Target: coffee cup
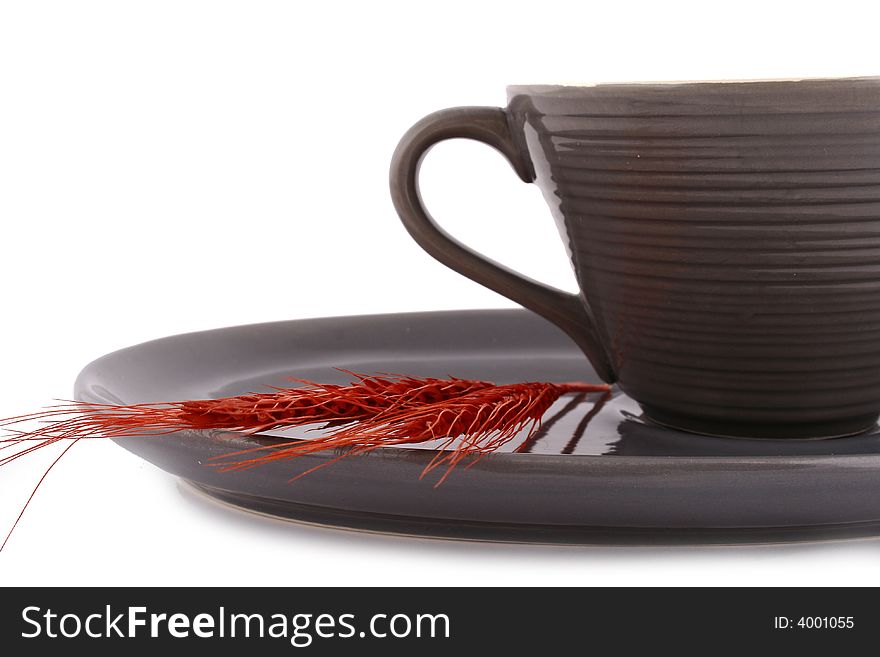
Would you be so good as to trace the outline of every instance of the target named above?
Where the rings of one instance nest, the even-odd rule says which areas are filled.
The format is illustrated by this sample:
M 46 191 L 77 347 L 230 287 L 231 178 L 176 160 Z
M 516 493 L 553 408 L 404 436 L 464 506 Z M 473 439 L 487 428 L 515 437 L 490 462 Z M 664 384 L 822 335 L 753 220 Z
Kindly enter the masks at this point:
M 603 381 L 614 383 L 638 402 L 649 420 L 697 433 L 752 438 L 813 438 L 849 435 L 873 427 L 880 412 L 880 78 L 508 87 L 508 107 L 464 107 L 441 110 L 417 122 L 400 141 L 391 166 L 391 193 L 398 213 L 412 236 L 427 252 L 453 269 L 536 312 L 558 325 L 577 343 Z M 418 189 L 418 169 L 423 156 L 435 143 L 452 138 L 475 139 L 500 150 L 521 180 L 539 185 L 566 243 L 580 292 L 571 295 L 523 276 L 465 246 L 441 229 L 423 206 Z

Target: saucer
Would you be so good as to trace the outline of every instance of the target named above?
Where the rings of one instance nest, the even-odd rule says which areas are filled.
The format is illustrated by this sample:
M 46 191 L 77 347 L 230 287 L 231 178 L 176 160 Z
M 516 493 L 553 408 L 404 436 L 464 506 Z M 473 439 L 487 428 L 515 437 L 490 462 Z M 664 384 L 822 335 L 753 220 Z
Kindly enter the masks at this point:
M 221 501 L 264 514 L 334 527 L 442 538 L 576 544 L 616 544 L 778 542 L 880 535 L 880 428 L 858 436 L 814 441 L 732 439 L 694 435 L 651 423 L 632 399 L 615 390 L 611 399 L 597 410 L 593 396 L 580 400 L 564 396 L 545 414 L 542 427 L 520 452 L 512 452 L 523 440 L 516 440 L 467 469 L 460 467 L 440 486 L 418 476 L 435 454 L 433 446 L 390 447 L 335 462 L 290 484 L 292 476 L 334 458 L 339 453 L 325 452 L 244 471 L 222 473 L 203 464 L 212 457 L 251 448 L 282 437 L 308 437 L 302 430 L 249 437 L 228 431 L 184 431 L 159 437 L 117 439 L 123 447 Z M 577 347 L 556 327 L 525 310 L 475 310 L 301 320 L 235 327 L 169 337 L 110 353 L 87 366 L 76 380 L 75 399 L 107 403 L 135 403 L 229 396 L 264 390 L 266 385 L 290 385 L 287 376 L 341 384 L 350 379 L 338 370 L 484 379 L 496 382 L 599 380 Z

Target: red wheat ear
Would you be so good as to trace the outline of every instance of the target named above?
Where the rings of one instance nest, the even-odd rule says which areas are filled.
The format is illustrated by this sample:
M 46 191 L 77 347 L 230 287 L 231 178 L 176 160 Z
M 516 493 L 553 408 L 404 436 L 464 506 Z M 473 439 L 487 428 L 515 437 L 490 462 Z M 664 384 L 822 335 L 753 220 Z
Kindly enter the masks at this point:
M 318 423 L 343 424 L 321 438 L 256 448 L 265 452 L 221 467 L 234 470 L 329 449 L 351 447 L 354 454 L 383 446 L 423 442 L 446 437 L 445 448 L 453 447 L 436 463 L 456 463 L 465 455 L 492 452 L 531 424 L 533 431 L 545 411 L 564 393 L 608 392 L 609 386 L 580 383 L 522 383 L 498 385 L 480 380 L 423 378 L 387 374 L 368 376 L 345 371 L 356 379 L 348 385 L 323 384 L 296 379 L 301 388 L 271 388 L 274 392 L 249 394 L 225 398 L 125 405 L 68 402 L 33 413 L 0 420 L 12 437 L 0 440 L 0 451 L 12 448 L 12 452 L 0 458 L 0 466 L 59 441 L 140 436 L 155 437 L 182 430 L 220 429 L 251 434 Z M 18 430 L 18 426 L 36 420 L 45 424 L 29 431 Z M 223 458 L 245 455 L 241 452 Z
M 452 378 L 446 379 L 385 375 L 365 376 L 342 370 L 356 379 L 348 385 L 321 384 L 306 380 L 290 379 L 303 385 L 296 388 L 269 387 L 275 392 L 249 394 L 225 398 L 125 405 L 67 402 L 33 413 L 0 420 L 0 425 L 14 435 L 0 441 L 0 449 L 20 448 L 0 458 L 0 466 L 41 448 L 63 440 L 141 436 L 158 436 L 186 429 L 220 429 L 253 433 L 297 427 L 322 422 L 329 423 L 354 422 L 396 409 L 420 406 L 454 398 L 473 391 L 493 387 L 489 382 Z M 14 427 L 36 421 L 45 422 L 42 426 L 24 432 Z
M 545 411 L 564 393 L 605 392 L 599 403 L 607 399 L 608 385 L 531 383 L 496 385 L 482 380 L 423 378 L 385 374 L 368 376 L 342 370 L 355 379 L 348 385 L 323 384 L 295 379 L 301 388 L 271 388 L 274 392 L 249 394 L 226 398 L 126 405 L 68 402 L 33 413 L 0 420 L 11 436 L 0 440 L 0 451 L 11 450 L 0 458 L 0 467 L 37 450 L 64 440 L 70 443 L 44 472 L 0 548 L 2 550 L 49 471 L 77 441 L 91 438 L 158 437 L 181 430 L 218 429 L 254 433 L 321 423 L 339 426 L 320 438 L 280 443 L 226 455 L 210 464 L 227 471 L 251 468 L 270 462 L 290 459 L 328 449 L 349 448 L 334 460 L 382 447 L 444 439 L 440 450 L 421 476 L 440 466 L 447 466 L 437 485 L 469 454 L 477 459 L 505 444 L 526 428 L 532 437 Z M 17 427 L 35 420 L 44 424 L 36 429 L 22 430 Z
M 444 440 L 435 457 L 423 471 L 422 476 L 441 466 L 447 467 L 435 486 L 441 484 L 449 474 L 465 457 L 473 456 L 470 466 L 486 454 L 497 450 L 526 429 L 525 441 L 538 429 L 542 416 L 561 395 L 571 393 L 608 392 L 608 386 L 577 383 L 562 384 L 530 382 L 479 387 L 455 397 L 424 404 L 394 407 L 353 424 L 332 431 L 322 437 L 263 446 L 217 457 L 211 464 L 225 471 L 248 469 L 279 460 L 287 460 L 330 449 L 347 449 L 339 457 L 298 475 L 295 479 L 347 456 L 360 454 L 382 447 L 425 442 L 440 439 Z M 607 399 L 604 393 L 601 402 Z

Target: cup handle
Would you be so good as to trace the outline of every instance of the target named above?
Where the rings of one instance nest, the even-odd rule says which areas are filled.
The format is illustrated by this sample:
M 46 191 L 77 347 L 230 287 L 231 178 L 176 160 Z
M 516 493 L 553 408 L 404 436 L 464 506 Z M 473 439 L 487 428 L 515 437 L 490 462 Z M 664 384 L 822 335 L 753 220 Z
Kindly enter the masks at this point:
M 393 203 L 405 227 L 416 242 L 427 252 L 443 264 L 471 279 L 511 299 L 551 321 L 568 334 L 588 357 L 599 376 L 606 382 L 613 382 L 616 377 L 606 352 L 602 345 L 592 316 L 579 296 L 567 293 L 524 276 L 492 260 L 461 243 L 436 224 L 422 203 L 418 182 L 419 167 L 424 156 L 433 145 L 446 139 L 463 138 L 479 141 L 491 146 L 503 154 L 524 182 L 534 182 L 535 176 L 531 164 L 514 140 L 505 110 L 493 107 L 460 107 L 442 110 L 429 115 L 418 122 L 403 136 L 394 153 L 391 165 L 390 184 Z

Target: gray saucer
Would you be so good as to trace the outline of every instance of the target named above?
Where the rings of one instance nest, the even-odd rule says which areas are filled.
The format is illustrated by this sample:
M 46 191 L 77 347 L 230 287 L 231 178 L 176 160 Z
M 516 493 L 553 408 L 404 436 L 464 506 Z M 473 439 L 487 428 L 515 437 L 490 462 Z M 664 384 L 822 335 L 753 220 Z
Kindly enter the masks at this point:
M 370 454 L 344 459 L 290 484 L 289 478 L 336 455 L 324 453 L 241 472 L 222 473 L 203 464 L 211 457 L 260 445 L 272 437 L 247 437 L 231 432 L 182 432 L 155 438 L 120 438 L 120 445 L 225 502 L 281 517 L 348 528 L 448 538 L 561 543 L 709 543 L 792 541 L 880 535 L 880 429 L 853 437 L 815 441 L 726 439 L 693 435 L 649 423 L 632 400 L 619 393 L 595 414 L 591 398 L 577 405 L 565 396 L 546 414 L 542 431 L 529 443 L 528 453 L 511 453 L 518 440 L 469 469 L 460 468 L 435 490 L 432 479 L 419 480 L 419 474 L 434 453 L 429 447 L 385 448 Z M 599 381 L 577 347 L 554 326 L 524 310 L 490 310 L 368 316 L 294 321 L 229 328 L 164 338 L 109 354 L 86 366 L 76 382 L 76 399 L 98 402 L 132 403 L 236 395 L 286 383 L 289 376 L 341 383 L 349 379 L 334 368 L 358 371 L 479 378 L 500 383 L 530 380 Z M 302 438 L 302 431 L 282 434 Z

